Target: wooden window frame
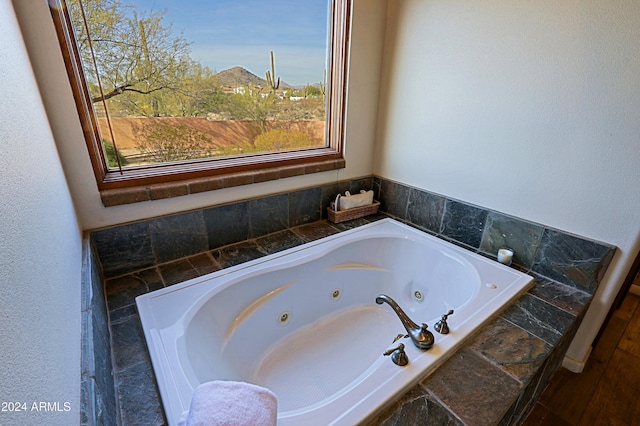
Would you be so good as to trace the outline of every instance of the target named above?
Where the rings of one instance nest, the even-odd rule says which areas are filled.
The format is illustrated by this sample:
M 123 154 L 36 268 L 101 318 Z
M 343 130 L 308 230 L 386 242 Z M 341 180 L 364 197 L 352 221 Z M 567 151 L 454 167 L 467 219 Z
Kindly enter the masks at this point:
M 306 165 L 329 164 L 323 167 L 306 167 L 318 171 L 345 167 L 343 158 L 346 103 L 346 90 L 350 36 L 350 27 L 352 0 L 329 0 L 331 4 L 331 17 L 328 41 L 331 50 L 327 85 L 330 96 L 326 106 L 325 136 L 328 142 L 327 146 L 284 152 L 259 154 L 234 157 L 204 159 L 185 162 L 136 166 L 109 170 L 101 143 L 97 120 L 91 100 L 72 25 L 65 0 L 49 0 L 50 9 L 58 37 L 97 184 L 100 191 L 137 187 L 210 177 L 218 177 L 231 176 L 249 172 L 260 172 L 263 176 L 271 170 L 286 167 L 302 167 Z

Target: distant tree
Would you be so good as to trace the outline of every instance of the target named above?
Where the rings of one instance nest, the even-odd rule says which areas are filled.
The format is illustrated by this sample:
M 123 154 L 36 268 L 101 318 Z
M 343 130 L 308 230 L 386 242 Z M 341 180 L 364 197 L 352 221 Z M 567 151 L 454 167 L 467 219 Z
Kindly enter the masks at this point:
M 139 11 L 133 6 L 124 4 L 119 0 L 82 0 L 82 10 L 78 2 L 70 0 L 68 4 L 80 53 L 94 103 L 113 99 L 114 103 L 108 108 L 126 115 L 132 114 L 151 116 L 171 115 L 175 114 L 192 115 L 200 113 L 197 105 L 204 105 L 209 95 L 207 89 L 217 88 L 211 71 L 190 58 L 189 42 L 180 35 L 174 35 L 170 24 L 164 22 L 166 11 Z M 99 75 L 92 64 L 95 56 Z M 98 86 L 98 76 L 102 87 L 102 94 Z M 86 20 L 88 33 L 83 27 Z
M 249 85 L 245 87 L 244 93 L 230 95 L 227 99 L 226 107 L 231 119 L 238 120 L 250 120 L 255 122 L 259 127 L 261 134 L 267 130 L 267 124 L 268 120 L 273 119 L 277 111 L 277 106 L 280 99 L 262 91 L 263 90 L 253 85 Z
M 322 91 L 319 87 L 311 85 L 306 85 L 304 89 L 304 96 L 307 97 L 311 97 L 322 96 Z

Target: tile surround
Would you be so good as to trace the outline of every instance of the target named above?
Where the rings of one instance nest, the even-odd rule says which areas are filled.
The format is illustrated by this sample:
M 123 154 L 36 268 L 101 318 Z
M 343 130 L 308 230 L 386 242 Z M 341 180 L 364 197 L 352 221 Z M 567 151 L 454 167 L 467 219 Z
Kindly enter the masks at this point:
M 389 216 L 492 258 L 499 248 L 506 246 L 515 249 L 514 266 L 534 276 L 535 286 L 479 332 L 477 336 L 434 373 L 406 393 L 374 419 L 371 424 L 480 424 L 516 424 L 527 413 L 535 399 L 560 363 L 594 292 L 615 251 L 615 247 L 583 238 L 377 177 L 367 177 L 308 189 L 173 215 L 92 232 L 92 240 L 102 264 L 113 345 L 113 367 L 122 424 L 162 424 L 164 420 L 152 371 L 134 303 L 134 296 L 244 261 L 269 254 Z M 382 205 L 381 214 L 340 224 L 324 222 L 326 208 L 337 192 L 354 191 L 373 188 Z M 454 393 L 461 377 L 470 382 Z M 83 398 L 90 385 L 83 381 Z M 177 237 L 173 252 L 169 248 Z M 487 410 L 489 402 L 497 404 Z

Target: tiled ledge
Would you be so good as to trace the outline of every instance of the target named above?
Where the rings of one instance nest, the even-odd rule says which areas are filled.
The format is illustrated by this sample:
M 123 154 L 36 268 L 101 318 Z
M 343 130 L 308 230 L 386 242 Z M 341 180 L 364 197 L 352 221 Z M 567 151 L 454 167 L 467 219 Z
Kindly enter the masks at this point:
M 533 403 L 559 365 L 591 297 L 585 292 L 527 271 L 535 276 L 534 287 L 487 325 L 467 344 L 434 372 L 371 421 L 370 425 L 440 424 L 471 425 L 517 424 Z M 343 231 L 387 216 L 380 214 L 376 216 L 335 225 L 322 221 L 307 224 L 162 264 L 107 280 L 106 286 L 113 350 L 114 370 L 122 425 L 138 424 L 155 425 L 166 424 L 140 322 L 135 306 L 135 297 L 142 294 Z
M 296 176 L 340 169 L 345 167 L 345 159 L 335 159 L 303 164 L 268 168 L 236 173 L 219 175 L 194 179 L 140 186 L 106 190 L 100 191 L 102 203 L 106 207 L 156 200 L 239 186 L 281 179 Z
M 337 192 L 373 188 L 385 212 L 392 217 L 494 259 L 498 248 L 508 246 L 515 250 L 514 266 L 535 276 L 535 286 L 479 332 L 476 337 L 440 367 L 375 418 L 371 424 L 517 424 L 529 410 L 562 360 L 591 298 L 615 251 L 613 246 L 584 238 L 376 177 L 370 177 L 163 217 L 93 232 L 92 238 L 105 274 L 117 393 L 122 424 L 163 424 L 164 420 L 155 382 L 134 301 L 134 296 L 366 223 L 375 217 L 334 225 L 321 220 L 325 207 Z

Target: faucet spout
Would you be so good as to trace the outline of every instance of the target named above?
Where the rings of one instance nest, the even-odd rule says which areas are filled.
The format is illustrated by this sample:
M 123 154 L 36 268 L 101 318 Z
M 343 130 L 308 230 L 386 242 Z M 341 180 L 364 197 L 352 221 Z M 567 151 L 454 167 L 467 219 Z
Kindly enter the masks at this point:
M 377 304 L 387 303 L 394 310 L 410 337 L 415 346 L 422 350 L 428 350 L 434 345 L 434 337 L 432 333 L 427 330 L 427 324 L 423 323 L 419 325 L 412 321 L 408 316 L 392 298 L 384 294 L 379 294 L 375 300 Z

